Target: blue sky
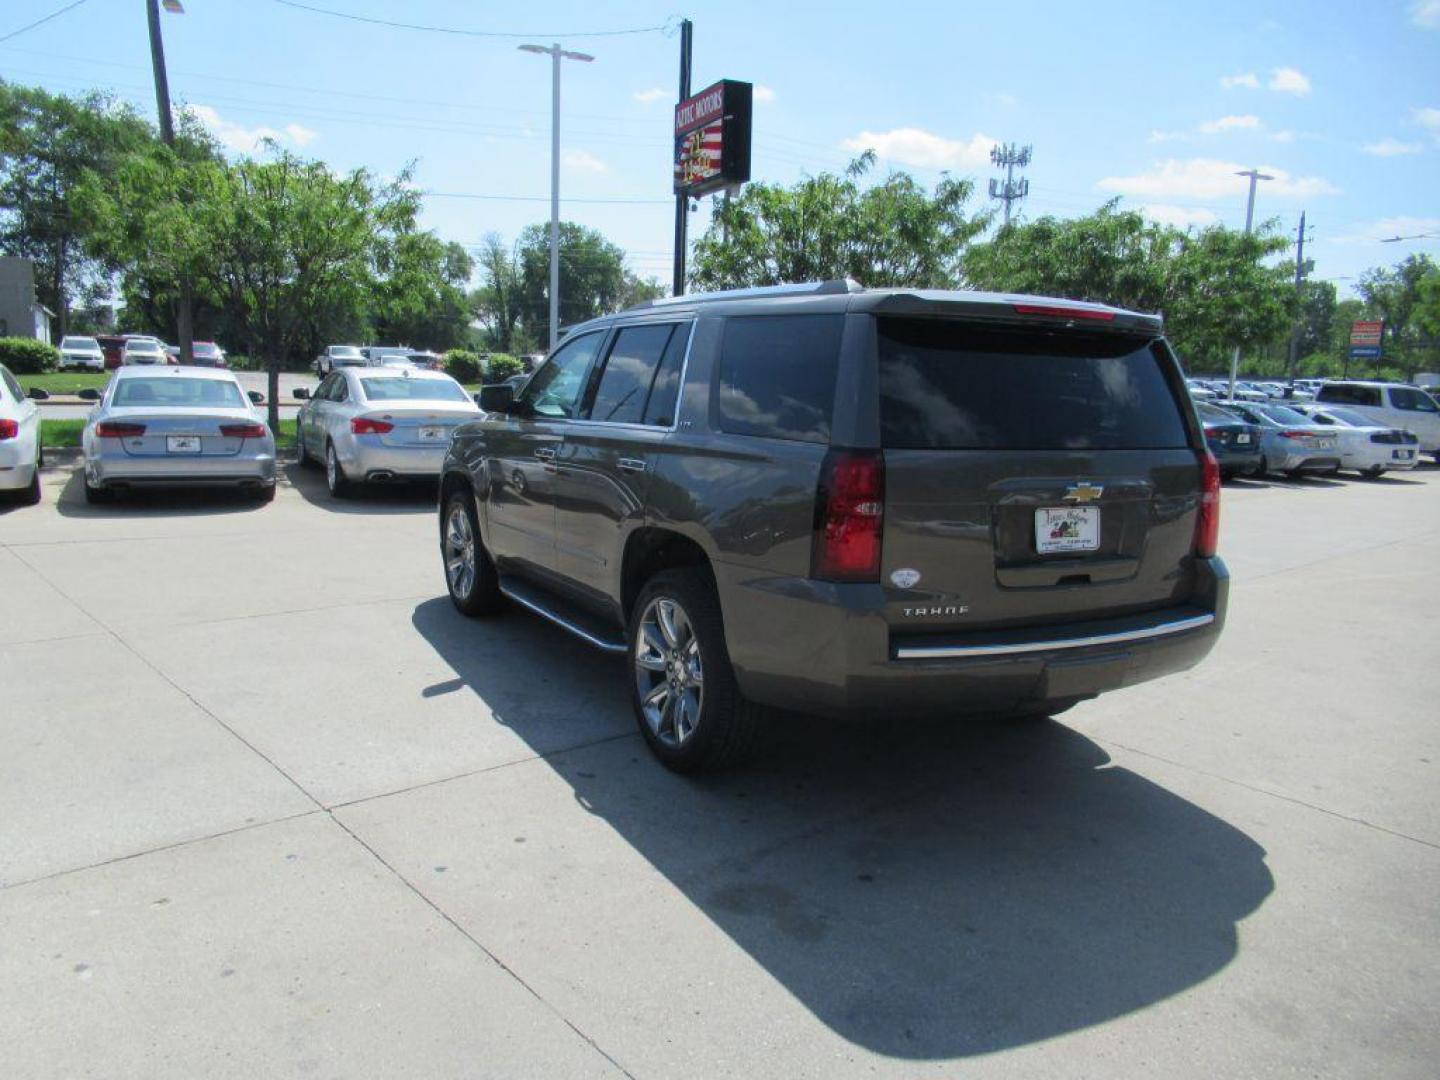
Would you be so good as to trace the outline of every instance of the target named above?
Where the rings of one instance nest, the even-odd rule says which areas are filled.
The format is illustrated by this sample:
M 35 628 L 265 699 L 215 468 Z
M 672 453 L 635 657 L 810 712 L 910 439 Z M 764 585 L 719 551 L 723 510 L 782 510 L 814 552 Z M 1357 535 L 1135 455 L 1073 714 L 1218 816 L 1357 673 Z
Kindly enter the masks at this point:
M 186 15 L 162 15 L 173 97 L 194 106 L 234 153 L 253 151 L 261 134 L 339 168 L 363 166 L 387 177 L 415 159 L 417 184 L 426 192 L 425 223 L 446 238 L 474 244 L 491 231 L 511 240 L 524 224 L 548 219 L 550 60 L 516 51 L 520 41 L 555 42 L 596 55 L 594 64 L 566 63 L 562 97 L 563 216 L 599 229 L 628 251 L 633 269 L 668 283 L 672 229 L 669 120 L 677 79 L 678 35 L 661 30 L 683 13 L 695 21 L 695 88 L 725 76 L 756 83 L 754 179 L 781 182 L 844 165 L 860 148 L 875 147 L 883 163 L 933 183 L 942 169 L 975 178 L 981 206 L 993 142 L 1006 139 L 1035 147 L 1023 217 L 1084 214 L 1112 195 L 1174 223 L 1244 225 L 1244 183 L 1233 171 L 1257 165 L 1277 178 L 1260 186 L 1256 219 L 1277 218 L 1288 233 L 1306 209 L 1316 273 L 1347 290 L 1363 269 L 1421 250 L 1440 257 L 1440 238 L 1379 244 L 1387 236 L 1440 232 L 1440 0 L 1356 2 L 1062 3 L 755 4 L 547 3 L 504 5 L 445 0 L 303 0 L 316 7 L 385 19 L 524 35 L 518 39 L 426 33 L 346 21 L 269 0 L 185 0 Z M 140 0 L 90 0 L 0 46 L 0 77 L 64 92 L 106 87 L 153 115 L 146 30 Z M 7 0 L 0 8 L 0 37 L 63 6 L 69 0 Z M 704 206 L 691 217 L 693 237 L 709 219 Z M 639 33 L 586 37 L 583 32 L 632 29 Z

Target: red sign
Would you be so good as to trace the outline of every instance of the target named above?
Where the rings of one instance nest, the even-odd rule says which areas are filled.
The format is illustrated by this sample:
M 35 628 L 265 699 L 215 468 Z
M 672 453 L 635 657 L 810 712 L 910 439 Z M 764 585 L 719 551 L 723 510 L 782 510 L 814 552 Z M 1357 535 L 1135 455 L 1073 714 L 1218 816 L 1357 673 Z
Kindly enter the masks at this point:
M 675 108 L 675 135 L 679 136 L 724 116 L 725 88 L 722 81 L 679 103 Z
M 1364 346 L 1368 345 L 1377 346 L 1382 344 L 1383 326 L 1383 321 L 1354 321 L 1352 325 L 1350 344 L 1356 346 Z
M 749 181 L 750 163 L 752 87 L 747 83 L 723 80 L 678 103 L 674 113 L 675 154 L 673 161 L 674 193 L 696 197 L 729 185 Z

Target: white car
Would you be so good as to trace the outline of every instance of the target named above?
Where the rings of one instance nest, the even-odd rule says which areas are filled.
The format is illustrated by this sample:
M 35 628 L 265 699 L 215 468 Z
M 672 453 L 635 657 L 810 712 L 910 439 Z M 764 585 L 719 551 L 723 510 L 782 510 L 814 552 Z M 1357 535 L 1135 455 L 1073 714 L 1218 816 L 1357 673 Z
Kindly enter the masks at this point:
M 35 402 L 29 399 L 12 373 L 0 364 L 0 494 L 7 495 L 17 494 L 22 503 L 32 505 L 41 501 L 41 490 L 39 472 L 42 459 L 39 410 Z
M 126 340 L 122 353 L 122 365 L 164 365 L 168 363 L 168 357 L 162 344 L 158 339 L 151 337 L 131 337 Z
M 1330 407 L 1341 407 L 1366 417 L 1369 422 L 1378 426 L 1407 430 L 1418 436 L 1420 452 L 1432 455 L 1440 462 L 1440 407 L 1433 398 L 1417 387 L 1402 384 L 1356 381 L 1334 381 L 1323 384 L 1316 393 L 1315 404 Z
M 89 336 L 66 335 L 62 340 L 60 346 L 61 359 L 60 364 L 61 369 L 77 369 L 101 372 L 105 370 L 103 351 L 96 338 Z
M 1419 457 L 1418 439 L 1412 432 L 1376 425 L 1365 416 L 1345 408 L 1292 403 L 1291 408 L 1308 416 L 1313 424 L 1332 428 L 1341 454 L 1341 467 L 1374 479 L 1387 471 L 1413 469 Z

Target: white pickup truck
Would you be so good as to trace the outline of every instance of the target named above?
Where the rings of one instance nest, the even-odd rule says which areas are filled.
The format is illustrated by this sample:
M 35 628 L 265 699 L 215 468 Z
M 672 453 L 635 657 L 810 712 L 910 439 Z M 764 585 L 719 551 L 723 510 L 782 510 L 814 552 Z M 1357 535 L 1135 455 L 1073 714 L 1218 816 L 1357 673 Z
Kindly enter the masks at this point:
M 352 345 L 329 345 L 315 358 L 314 365 L 317 376 L 322 377 L 333 371 L 336 367 L 351 366 L 365 366 L 366 359 L 359 347 Z

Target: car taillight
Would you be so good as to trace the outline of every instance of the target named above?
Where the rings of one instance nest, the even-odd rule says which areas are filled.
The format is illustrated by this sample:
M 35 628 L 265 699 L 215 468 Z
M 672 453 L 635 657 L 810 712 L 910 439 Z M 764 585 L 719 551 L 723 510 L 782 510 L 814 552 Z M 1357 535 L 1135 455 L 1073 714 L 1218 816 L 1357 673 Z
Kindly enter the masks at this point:
M 1058 305 L 1014 304 L 1013 308 L 1017 314 L 1039 316 L 1081 319 L 1100 321 L 1114 321 L 1114 312 Z
M 872 582 L 879 579 L 884 507 L 884 461 L 879 451 L 831 450 L 825 458 L 817 491 L 815 533 L 812 561 L 812 577 L 829 581 Z
M 350 426 L 353 434 L 383 434 L 392 431 L 394 427 L 393 423 L 386 421 L 363 417 L 351 419 Z
M 18 438 L 19 428 L 18 421 L 11 419 L 0 419 L 0 440 Z
M 1207 558 L 1216 555 L 1218 541 L 1221 480 L 1219 465 L 1214 456 L 1207 451 L 1201 457 L 1201 489 L 1194 538 L 1194 552 L 1197 557 Z
M 144 424 L 108 421 L 96 424 L 95 434 L 100 437 L 135 437 L 143 435 L 146 429 Z
M 1294 430 L 1284 430 L 1279 433 L 1281 437 L 1296 440 L 1308 439 L 1314 437 L 1315 433 L 1306 431 Z
M 263 438 L 267 431 L 267 427 L 258 423 L 239 423 L 237 424 L 222 424 L 219 429 L 222 436 L 236 438 Z

